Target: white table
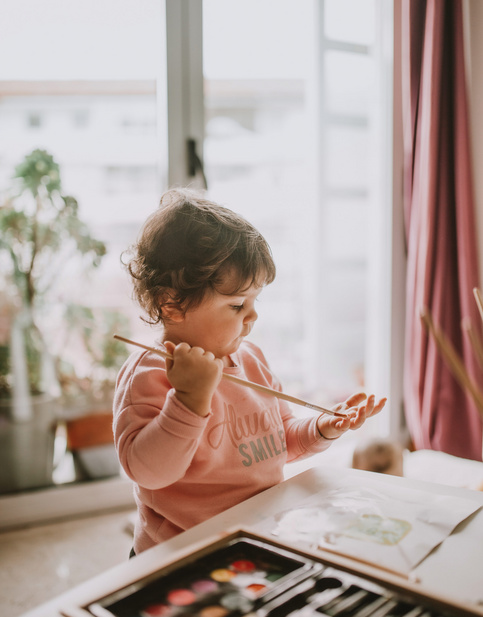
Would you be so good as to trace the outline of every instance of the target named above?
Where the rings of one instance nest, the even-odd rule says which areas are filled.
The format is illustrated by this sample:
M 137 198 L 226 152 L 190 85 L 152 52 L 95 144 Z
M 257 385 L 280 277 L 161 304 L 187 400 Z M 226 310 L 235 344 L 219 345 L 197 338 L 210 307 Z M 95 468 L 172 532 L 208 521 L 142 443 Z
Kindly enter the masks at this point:
M 82 606 L 161 568 L 164 564 L 205 544 L 210 538 L 217 539 L 227 529 L 246 528 L 256 533 L 266 519 L 295 506 L 302 500 L 317 492 L 343 487 L 356 488 L 362 485 L 375 487 L 381 492 L 399 487 L 418 489 L 437 495 L 445 494 L 475 501 L 479 506 L 483 506 L 483 492 L 469 490 L 338 467 L 321 467 L 308 470 L 238 505 L 164 543 L 144 552 L 135 558 L 119 565 L 27 613 L 23 617 L 56 617 L 62 615 L 62 608 Z M 453 602 L 469 606 L 483 616 L 483 507 L 460 525 L 448 538 L 414 569 L 420 589 L 434 596 L 450 597 Z

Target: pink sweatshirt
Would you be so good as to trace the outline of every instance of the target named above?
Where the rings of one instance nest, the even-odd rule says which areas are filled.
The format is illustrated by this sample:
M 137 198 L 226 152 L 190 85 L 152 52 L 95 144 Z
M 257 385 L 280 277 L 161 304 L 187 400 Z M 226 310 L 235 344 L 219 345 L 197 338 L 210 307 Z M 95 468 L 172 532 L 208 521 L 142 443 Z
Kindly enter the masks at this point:
M 286 402 L 222 379 L 213 397 L 211 412 L 207 417 L 201 417 L 191 411 L 178 400 L 166 377 L 163 358 L 151 352 L 135 352 L 128 359 L 119 373 L 114 404 L 114 436 L 120 462 L 127 475 L 133 480 L 138 513 L 134 537 L 134 551 L 139 553 L 282 481 L 284 464 L 324 450 L 331 444 L 318 433 L 315 417 L 295 420 Z M 236 367 L 223 369 L 227 373 L 280 391 L 281 386 L 271 372 L 260 349 L 246 340 L 232 357 Z

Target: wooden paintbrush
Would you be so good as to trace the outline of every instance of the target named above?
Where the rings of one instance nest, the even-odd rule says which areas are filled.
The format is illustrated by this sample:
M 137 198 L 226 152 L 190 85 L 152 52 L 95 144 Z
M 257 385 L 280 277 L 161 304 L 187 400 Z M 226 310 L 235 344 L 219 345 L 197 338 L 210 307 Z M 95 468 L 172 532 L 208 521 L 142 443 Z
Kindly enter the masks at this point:
M 481 293 L 479 289 L 475 287 L 473 291 L 478 309 L 479 309 L 480 315 L 483 321 L 483 299 Z
M 473 351 L 481 369 L 483 369 L 483 346 L 479 337 L 476 331 L 472 325 L 470 319 L 467 317 L 462 320 L 462 327 L 463 331 L 467 334 L 470 342 L 472 346 Z
M 442 357 L 444 358 L 454 376 L 460 384 L 462 388 L 468 392 L 473 399 L 479 412 L 483 415 L 483 395 L 478 387 L 470 377 L 462 361 L 451 343 L 441 331 L 435 327 L 429 312 L 423 311 L 421 314 L 421 319 L 424 325 L 432 336 Z
M 337 412 L 309 403 L 303 400 L 255 383 L 227 374 L 223 373 L 222 378 L 226 380 L 234 382 L 238 384 L 278 398 L 310 409 L 322 413 L 344 418 L 348 416 L 345 414 Z M 168 353 L 162 350 L 147 346 L 143 344 L 123 337 L 118 335 L 114 335 L 114 338 L 131 345 L 134 345 L 157 354 L 165 358 L 172 359 L 172 356 Z

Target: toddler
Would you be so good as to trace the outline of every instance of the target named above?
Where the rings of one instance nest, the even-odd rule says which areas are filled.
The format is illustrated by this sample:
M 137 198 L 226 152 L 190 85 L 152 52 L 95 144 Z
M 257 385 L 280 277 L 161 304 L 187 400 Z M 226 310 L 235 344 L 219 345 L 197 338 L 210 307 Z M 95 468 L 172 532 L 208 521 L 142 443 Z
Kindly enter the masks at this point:
M 262 289 L 275 279 L 275 268 L 269 246 L 260 233 L 241 216 L 188 190 L 174 189 L 163 194 L 159 209 L 147 220 L 126 266 L 132 277 L 135 297 L 146 313 L 146 321 L 161 328 L 156 347 L 170 353 L 174 358 L 169 361 L 150 351 L 136 351 L 129 357 L 119 373 L 114 404 L 114 431 L 116 447 L 122 467 L 133 482 L 138 512 L 134 535 L 134 550 L 137 554 L 282 481 L 284 464 L 324 450 L 347 430 L 357 428 L 384 407 L 385 398 L 376 403 L 373 395 L 356 394 L 333 409 L 348 413 L 346 418 L 323 415 L 302 419 L 294 419 L 287 402 L 220 378 L 224 372 L 280 391 L 281 386 L 259 348 L 246 340 L 257 318 L 255 303 Z

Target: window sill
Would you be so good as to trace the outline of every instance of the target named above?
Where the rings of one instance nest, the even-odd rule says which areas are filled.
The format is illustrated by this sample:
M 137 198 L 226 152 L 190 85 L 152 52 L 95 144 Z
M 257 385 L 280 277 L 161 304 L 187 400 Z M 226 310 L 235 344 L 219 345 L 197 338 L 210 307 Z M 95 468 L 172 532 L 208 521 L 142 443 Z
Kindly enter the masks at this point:
M 16 495 L 0 496 L 0 531 L 43 523 L 90 514 L 102 511 L 135 507 L 131 482 L 124 477 L 117 477 L 107 479 L 80 483 L 67 486 L 60 486 L 43 490 L 27 492 Z

